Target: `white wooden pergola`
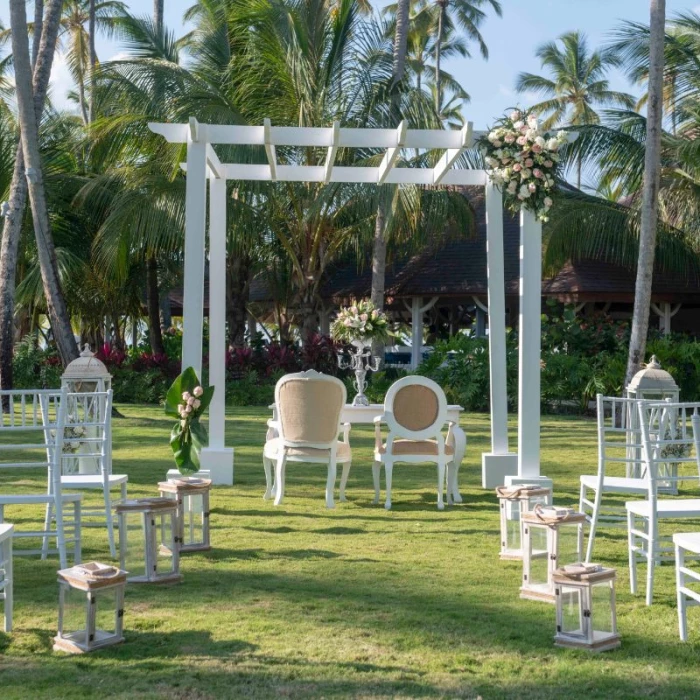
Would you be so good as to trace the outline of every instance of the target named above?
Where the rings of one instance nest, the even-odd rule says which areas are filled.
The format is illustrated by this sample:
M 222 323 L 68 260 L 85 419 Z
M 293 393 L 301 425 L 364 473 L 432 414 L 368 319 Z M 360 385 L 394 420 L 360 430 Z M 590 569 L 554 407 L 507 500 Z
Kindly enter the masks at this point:
M 488 290 L 491 396 L 491 452 L 482 455 L 482 486 L 549 480 L 540 475 L 540 399 L 541 225 L 528 210 L 521 211 L 520 324 L 518 422 L 518 456 L 508 448 L 503 243 L 503 206 L 501 190 L 491 184 L 486 171 L 453 167 L 464 150 L 472 145 L 472 123 L 459 130 L 412 130 L 403 122 L 395 129 L 341 128 L 338 123 L 326 128 L 294 127 L 273 127 L 268 119 L 260 126 L 202 124 L 192 117 L 187 124 L 150 123 L 148 127 L 171 143 L 187 144 L 185 241 L 182 366 L 192 366 L 201 377 L 203 346 L 203 310 L 208 188 L 209 220 L 209 381 L 216 389 L 210 409 L 210 445 L 202 453 L 202 467 L 209 470 L 215 483 L 231 484 L 233 480 L 233 449 L 225 447 L 224 430 L 225 418 L 226 180 L 263 181 L 330 182 L 438 186 L 482 185 L 486 193 Z M 268 163 L 222 163 L 213 147 L 217 144 L 264 147 Z M 340 148 L 365 148 L 384 149 L 384 155 L 378 167 L 351 167 L 335 165 L 336 154 Z M 277 162 L 276 147 L 309 147 L 327 149 L 323 165 L 285 165 Z M 402 149 L 443 150 L 435 167 L 410 168 L 397 166 Z

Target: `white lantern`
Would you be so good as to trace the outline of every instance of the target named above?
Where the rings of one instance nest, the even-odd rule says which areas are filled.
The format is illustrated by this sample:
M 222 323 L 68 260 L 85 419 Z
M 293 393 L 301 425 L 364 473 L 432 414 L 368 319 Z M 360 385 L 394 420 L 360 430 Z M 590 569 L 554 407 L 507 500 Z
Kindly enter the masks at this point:
M 557 570 L 553 577 L 555 587 L 556 625 L 555 646 L 588 650 L 597 652 L 612 649 L 620 646 L 620 637 L 617 631 L 615 600 L 616 571 L 594 564 L 577 564 L 566 566 Z
M 111 376 L 106 367 L 90 350 L 89 345 L 85 344 L 80 356 L 68 364 L 61 378 L 61 386 L 67 388 L 70 393 L 76 393 L 87 394 L 97 392 L 103 393 L 111 389 Z M 80 474 L 101 474 L 100 457 L 78 457 L 78 468 Z M 112 452 L 111 437 L 111 430 L 108 434 L 109 443 L 105 447 L 105 459 L 110 462 L 102 466 L 107 473 L 111 473 L 111 456 Z M 97 437 L 97 430 L 93 427 L 86 427 L 86 437 L 91 438 Z M 81 445 L 80 451 L 92 452 L 92 446 L 87 442 Z M 99 416 L 104 414 L 104 406 L 100 406 Z M 91 411 L 90 406 L 86 404 L 85 409 Z M 100 402 L 104 402 L 105 398 L 100 398 Z M 107 420 L 112 419 L 108 415 Z
M 176 501 L 166 498 L 145 498 L 123 501 L 115 506 L 119 524 L 120 566 L 129 571 L 128 581 L 132 583 L 169 583 L 181 581 L 182 577 L 179 571 L 179 548 L 175 540 L 178 527 Z
M 211 480 L 192 477 L 183 477 L 158 484 L 161 497 L 172 499 L 177 505 L 177 528 L 176 539 L 180 552 L 203 551 L 211 549 L 210 540 L 209 513 L 209 500 Z
M 552 489 L 535 485 L 520 485 L 511 487 L 503 486 L 496 488 L 496 493 L 499 500 L 501 542 L 500 559 L 521 560 L 523 555 L 522 548 L 521 514 L 530 511 L 538 504 L 551 504 Z
M 126 572 L 115 567 L 96 562 L 93 562 L 58 571 L 59 591 L 59 610 L 58 633 L 54 640 L 54 650 L 80 654 L 122 642 L 124 605 L 124 595 L 127 577 Z
M 522 515 L 523 543 L 523 577 L 520 598 L 555 603 L 553 575 L 556 570 L 564 565 L 580 562 L 583 543 L 583 528 L 586 521 L 586 516 L 569 508 L 558 508 L 536 505 L 533 511 Z

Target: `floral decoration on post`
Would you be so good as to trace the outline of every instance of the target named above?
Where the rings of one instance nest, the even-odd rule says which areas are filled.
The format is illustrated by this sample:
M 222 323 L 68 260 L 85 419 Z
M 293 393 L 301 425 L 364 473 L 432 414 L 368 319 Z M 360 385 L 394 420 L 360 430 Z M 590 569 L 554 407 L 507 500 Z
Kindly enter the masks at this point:
M 348 343 L 353 343 L 358 340 L 368 345 L 374 340 L 384 341 L 389 337 L 387 316 L 377 308 L 371 300 L 367 299 L 357 300 L 353 299 L 350 306 L 341 308 L 331 327 L 331 335 L 335 340 Z
M 208 436 L 206 428 L 199 422 L 211 402 L 214 392 L 214 387 L 203 388 L 193 368 L 188 366 L 175 380 L 166 395 L 165 406 L 165 413 L 178 419 L 171 432 L 170 443 L 178 469 L 184 473 L 195 472 L 200 469 L 200 450 L 208 444 Z
M 556 188 L 556 176 L 560 158 L 560 148 L 577 137 L 573 132 L 560 131 L 553 133 L 542 131 L 538 119 L 532 112 L 516 110 L 498 121 L 485 137 L 479 140 L 479 146 L 490 172 L 491 181 L 502 188 L 506 206 L 512 211 L 518 211 L 523 207 L 535 213 L 538 219 L 543 222 L 548 220 L 547 214 L 553 203 L 551 196 Z

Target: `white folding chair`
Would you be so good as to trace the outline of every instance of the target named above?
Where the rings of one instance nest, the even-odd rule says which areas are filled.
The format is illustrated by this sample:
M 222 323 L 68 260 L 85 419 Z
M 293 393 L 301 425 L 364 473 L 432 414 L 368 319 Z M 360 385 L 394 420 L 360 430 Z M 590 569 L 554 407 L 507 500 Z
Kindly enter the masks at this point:
M 597 394 L 598 471 L 596 475 L 580 475 L 580 500 L 579 511 L 586 514 L 590 527 L 585 561 L 591 562 L 596 534 L 598 525 L 617 527 L 623 527 L 627 524 L 624 506 L 603 505 L 603 496 L 617 494 L 647 496 L 647 481 L 643 478 L 634 478 L 629 475 L 641 472 L 640 464 L 642 447 L 638 413 L 638 399 L 607 397 Z M 625 466 L 625 476 L 609 474 L 610 469 L 621 465 Z
M 0 523 L 4 523 L 6 507 L 25 506 L 51 506 L 55 515 L 55 530 L 50 522 L 44 525 L 44 529 L 30 531 L 14 528 L 13 537 L 17 539 L 42 539 L 42 546 L 38 548 L 14 549 L 14 555 L 24 555 L 58 553 L 61 567 L 67 568 L 67 545 L 72 545 L 75 562 L 81 563 L 81 493 L 63 493 L 59 470 L 55 470 L 56 445 L 65 423 L 64 404 L 61 400 L 63 393 L 52 390 L 11 391 L 0 391 L 0 402 L 6 406 L 6 412 L 0 412 L 0 471 L 42 471 L 41 479 L 47 478 L 47 487 L 44 493 L 17 493 L 15 487 L 10 494 L 0 483 Z M 56 537 L 56 548 L 49 548 L 49 539 Z M 66 507 L 72 505 L 72 517 Z M 8 485 L 15 485 L 11 480 Z
M 8 633 L 12 631 L 13 611 L 13 550 L 12 545 L 13 525 L 9 524 L 0 524 L 0 598 L 3 602 L 4 632 Z
M 126 500 L 128 475 L 111 473 L 111 426 L 112 390 L 104 392 L 66 392 L 61 395 L 66 403 L 66 420 L 63 432 L 59 437 L 61 444 L 58 461 L 62 486 L 73 490 L 103 490 L 103 506 L 82 511 L 83 521 L 88 517 L 103 519 L 106 526 L 111 556 L 116 557 L 111 490 L 119 487 L 121 500 Z M 99 474 L 80 473 L 80 466 L 84 461 L 98 465 Z M 53 516 L 52 504 L 47 504 L 45 521 L 47 528 Z M 100 525 L 103 523 L 89 523 L 83 522 L 83 526 Z
M 451 446 L 450 433 L 453 423 L 447 420 L 447 402 L 443 389 L 432 380 L 419 376 L 409 376 L 399 380 L 390 387 L 385 398 L 383 414 L 375 418 L 375 443 L 373 473 L 375 492 L 375 503 L 379 502 L 380 489 L 379 484 L 381 464 L 385 467 L 386 490 L 385 508 L 390 510 L 392 503 L 391 498 L 393 466 L 396 462 L 419 463 L 432 462 L 437 465 L 437 506 L 439 510 L 444 510 L 443 493 L 447 473 L 448 489 L 454 484 L 454 452 Z M 386 423 L 389 430 L 386 441 L 382 440 L 381 423 Z M 447 426 L 447 438 L 441 433 Z
M 275 398 L 278 420 L 267 422 L 270 429 L 278 435 L 267 440 L 262 454 L 267 486 L 264 498 L 268 499 L 274 495 L 274 505 L 280 505 L 284 495 L 287 462 L 322 463 L 329 464 L 326 487 L 326 504 L 328 508 L 334 508 L 334 492 L 337 463 L 344 464 L 340 487 L 340 500 L 345 501 L 345 489 L 351 465 L 352 455 L 348 440 L 350 425 L 341 426 L 340 416 L 347 397 L 346 387 L 341 380 L 311 370 L 304 372 L 286 375 L 279 380 L 275 389 Z M 276 464 L 274 487 L 272 480 L 272 463 Z M 343 430 L 343 441 L 338 441 L 338 435 Z
M 692 416 L 700 409 L 699 403 L 685 403 L 640 401 L 638 408 L 640 419 L 647 491 L 646 500 L 630 501 L 625 504 L 628 521 L 628 549 L 630 572 L 630 587 L 633 594 L 637 593 L 637 564 L 644 561 L 647 565 L 646 604 L 651 605 L 653 598 L 654 571 L 657 564 L 673 558 L 673 545 L 666 542 L 671 538 L 659 536 L 659 521 L 694 518 L 700 518 L 700 498 L 659 498 L 660 487 L 675 489 L 681 481 L 697 481 L 700 477 L 700 465 L 698 457 L 692 454 L 694 445 L 698 444 L 698 436 L 693 436 Z M 691 475 L 680 473 L 683 464 L 693 464 L 697 473 Z

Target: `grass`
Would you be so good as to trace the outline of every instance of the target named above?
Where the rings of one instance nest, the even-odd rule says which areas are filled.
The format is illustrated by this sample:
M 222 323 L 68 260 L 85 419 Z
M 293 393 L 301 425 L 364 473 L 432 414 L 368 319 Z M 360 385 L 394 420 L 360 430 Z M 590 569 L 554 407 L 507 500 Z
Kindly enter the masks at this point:
M 267 415 L 263 409 L 233 409 L 228 416 L 227 434 L 236 451 L 235 486 L 215 488 L 212 501 L 212 552 L 183 556 L 184 583 L 168 587 L 128 587 L 125 617 L 126 643 L 79 658 L 51 652 L 57 617 L 56 562 L 16 557 L 15 632 L 0 636 L 0 698 L 20 698 L 308 698 L 349 697 L 372 698 L 546 698 L 571 696 L 585 698 L 698 698 L 700 682 L 698 617 L 690 611 L 690 644 L 678 641 L 673 573 L 669 566 L 659 569 L 656 601 L 650 609 L 629 594 L 624 531 L 603 531 L 596 547 L 600 561 L 618 568 L 618 613 L 622 648 L 598 656 L 553 647 L 554 607 L 519 599 L 521 563 L 498 560 L 498 516 L 494 493 L 480 489 L 480 453 L 488 448 L 488 419 L 478 414 L 462 418 L 470 442 L 461 475 L 464 504 L 438 512 L 435 506 L 435 467 L 398 465 L 394 478 L 394 506 L 391 513 L 371 504 L 371 429 L 353 428 L 354 465 L 348 486 L 349 501 L 326 511 L 323 498 L 324 468 L 289 465 L 286 501 L 278 508 L 262 500 L 264 479 L 260 455 Z M 114 470 L 130 474 L 129 495 L 148 496 L 171 464 L 167 439 L 171 424 L 156 407 L 119 406 L 126 418 L 114 421 Z M 584 419 L 544 418 L 542 434 L 542 473 L 554 478 L 557 503 L 572 504 L 577 500 L 578 475 L 595 470 L 595 423 Z M 104 529 L 85 531 L 84 559 L 109 560 Z M 25 527 L 28 511 L 8 511 L 7 518 Z

